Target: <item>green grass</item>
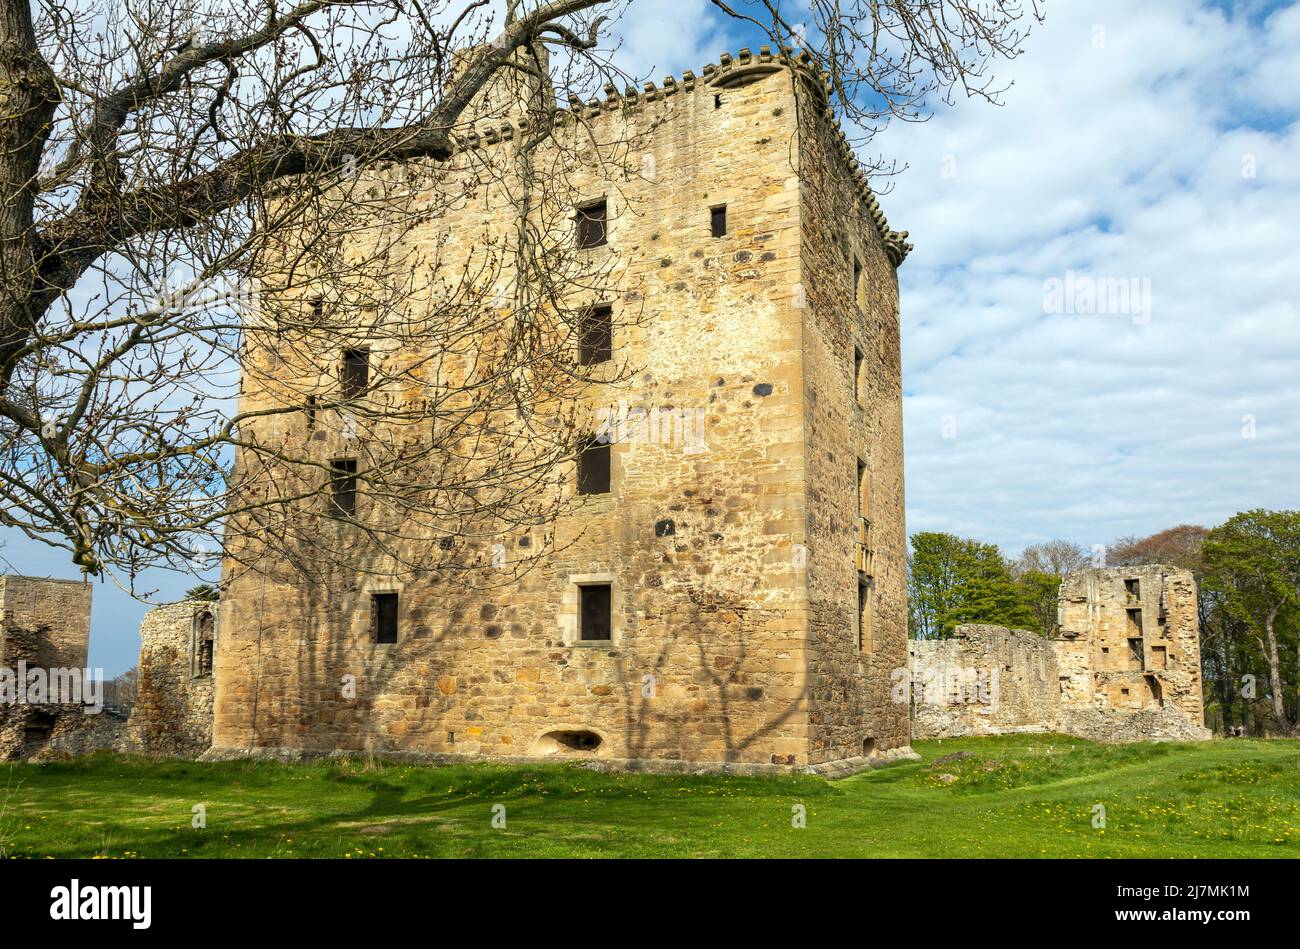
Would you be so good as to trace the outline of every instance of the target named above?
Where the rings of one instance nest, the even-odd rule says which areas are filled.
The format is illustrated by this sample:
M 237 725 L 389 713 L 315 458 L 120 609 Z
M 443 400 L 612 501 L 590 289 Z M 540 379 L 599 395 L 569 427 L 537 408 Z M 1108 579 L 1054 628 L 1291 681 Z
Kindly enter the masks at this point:
M 523 767 L 486 764 L 440 767 L 349 760 L 306 764 L 157 762 L 121 756 L 95 756 L 67 763 L 0 765 L 0 852 L 16 857 L 557 857 L 561 856 L 874 857 L 1300 857 L 1300 742 L 1240 740 L 1190 744 L 1094 745 L 1072 737 L 1039 735 L 917 742 L 924 762 L 902 764 L 833 782 L 802 776 L 763 778 L 602 774 L 571 765 Z M 206 829 L 191 828 L 192 807 L 206 807 Z M 492 828 L 493 805 L 505 806 L 506 828 Z M 932 767 L 935 759 L 958 750 L 974 755 Z M 1096 804 L 1105 805 L 1106 828 L 1092 827 Z M 791 827 L 796 804 L 806 810 L 806 828 Z

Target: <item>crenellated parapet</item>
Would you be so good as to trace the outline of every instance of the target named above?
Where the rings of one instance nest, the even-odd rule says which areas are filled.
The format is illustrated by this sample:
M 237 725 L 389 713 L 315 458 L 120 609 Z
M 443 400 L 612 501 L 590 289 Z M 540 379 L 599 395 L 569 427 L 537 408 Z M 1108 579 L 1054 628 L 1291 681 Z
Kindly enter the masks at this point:
M 681 96 L 696 94 L 715 95 L 775 72 L 790 71 L 802 78 L 827 117 L 832 136 L 831 151 L 838 158 L 875 229 L 892 264 L 897 268 L 914 247 L 907 240 L 909 232 L 891 229 L 869 181 L 869 176 L 829 106 L 830 82 L 821 66 L 810 53 L 787 47 L 776 53 L 765 44 L 756 53 L 744 47 L 735 54 L 723 52 L 716 63 L 705 64 L 699 75 L 688 69 L 679 76 L 665 76 L 660 82 L 646 81 L 639 90 L 629 85 L 620 91 L 613 83 L 605 83 L 602 96 L 585 101 L 571 96 L 567 105 L 545 119 L 559 128 L 566 123 L 596 120 L 602 116 L 648 108 Z M 509 121 L 464 131 L 457 140 L 461 149 L 471 149 L 524 139 L 541 130 L 539 122 L 522 113 Z

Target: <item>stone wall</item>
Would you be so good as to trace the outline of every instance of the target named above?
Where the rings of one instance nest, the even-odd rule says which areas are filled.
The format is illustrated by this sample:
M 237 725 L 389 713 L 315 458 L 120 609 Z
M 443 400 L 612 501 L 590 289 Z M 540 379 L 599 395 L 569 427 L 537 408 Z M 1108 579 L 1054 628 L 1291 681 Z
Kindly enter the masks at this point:
M 959 625 L 953 639 L 912 642 L 913 733 L 916 737 L 939 738 L 1032 731 L 1051 726 L 1059 714 L 1058 658 L 1054 643 L 1032 632 L 987 625 Z
M 908 746 L 907 705 L 894 701 L 892 672 L 906 665 L 907 641 L 900 336 L 896 266 L 906 252 L 901 235 L 889 231 L 872 196 L 845 170 L 849 165 L 844 139 L 815 96 L 800 99 L 801 290 L 806 298 L 802 338 L 804 433 L 803 455 L 808 487 L 806 514 L 811 749 L 818 759 L 840 760 Z
M 44 670 L 50 683 L 56 676 L 66 684 L 73 675 L 85 681 L 93 587 L 87 582 L 0 575 L 0 667 L 8 672 L 10 686 L 17 688 L 19 671 Z M 19 702 L 17 692 L 0 700 L 0 759 L 41 759 L 96 750 L 117 750 L 124 746 L 125 728 L 120 717 L 106 711 L 88 709 L 84 703 L 58 702 L 52 691 L 31 704 Z
M 1195 582 L 1190 572 L 1162 565 L 1082 570 L 1065 577 L 1060 588 L 1058 638 L 1051 639 L 994 626 L 959 626 L 953 639 L 912 642 L 914 721 L 915 737 L 949 737 L 1022 731 L 1057 731 L 1099 741 L 1202 740 L 1211 736 L 1204 726 Z
M 778 57 L 746 52 L 642 94 L 618 95 L 582 111 L 596 139 L 638 140 L 653 173 L 611 183 L 596 166 L 570 169 L 581 190 L 609 202 L 608 245 L 587 252 L 618 275 L 608 303 L 638 318 L 618 322 L 613 347 L 635 374 L 592 395 L 591 404 L 683 408 L 702 413 L 706 447 L 620 439 L 612 446 L 611 492 L 585 496 L 547 532 L 517 530 L 495 537 L 459 537 L 465 563 L 484 558 L 494 539 L 513 559 L 544 541 L 548 552 L 521 575 L 474 588 L 406 572 L 376 553 L 354 568 L 319 565 L 326 576 L 306 583 L 287 561 L 257 561 L 255 531 L 225 561 L 216 680 L 214 750 L 219 753 L 373 751 L 481 757 L 570 756 L 651 766 L 808 767 L 906 752 L 906 710 L 888 699 L 890 670 L 905 667 L 901 434 L 896 267 L 906 252 L 853 171 L 837 132 L 820 119 L 814 95 Z M 866 650 L 857 647 L 857 459 L 869 463 L 874 489 L 877 618 Z M 488 209 L 508 226 L 507 188 L 491 185 L 462 211 L 446 214 L 418 237 L 446 260 L 470 256 Z M 579 590 L 595 582 L 612 586 L 612 636 L 602 643 L 577 639 Z M 275 373 L 290 371 L 274 354 L 247 353 L 241 412 L 276 403 Z M 313 440 L 323 460 L 348 450 L 347 436 L 325 417 L 314 435 L 281 419 L 257 437 Z M 399 641 L 379 644 L 372 631 L 371 596 L 399 595 Z M 392 335 L 369 343 L 386 365 L 414 364 L 421 354 Z M 858 399 L 852 385 L 855 344 L 867 355 Z M 727 234 L 710 231 L 710 208 L 727 205 Z M 865 269 L 861 302 L 852 302 L 853 256 Z M 349 524 L 323 520 L 320 527 L 347 547 Z M 834 206 L 834 227 L 815 220 L 826 205 Z
M 155 608 L 146 614 L 140 626 L 141 646 L 136 700 L 130 714 L 129 731 L 132 749 L 142 753 L 195 758 L 211 746 L 214 689 L 211 670 L 203 662 L 201 651 L 205 628 L 204 617 L 216 618 L 217 603 L 185 601 Z
M 43 667 L 84 668 L 87 662 L 92 592 L 91 584 L 85 582 L 35 578 L 4 574 L 0 581 L 0 663 L 14 665 L 18 659 L 6 645 L 9 629 L 39 631 L 36 654 L 21 657 Z

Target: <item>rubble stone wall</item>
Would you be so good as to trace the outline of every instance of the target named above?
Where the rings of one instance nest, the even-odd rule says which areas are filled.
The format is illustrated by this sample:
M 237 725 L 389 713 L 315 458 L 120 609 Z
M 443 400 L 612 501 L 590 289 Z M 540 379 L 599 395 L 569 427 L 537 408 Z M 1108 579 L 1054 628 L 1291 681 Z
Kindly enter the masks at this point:
M 1195 581 L 1189 572 L 1164 565 L 1080 570 L 1061 581 L 1058 637 L 1049 640 L 1029 632 L 982 625 L 959 626 L 953 639 L 912 642 L 914 716 L 912 733 L 917 737 L 949 737 L 1022 731 L 1057 731 L 1097 741 L 1170 740 L 1205 740 L 1211 735 L 1204 726 Z
M 132 749 L 143 753 L 182 757 L 197 757 L 211 746 L 214 690 L 212 674 L 199 668 L 196 656 L 196 631 L 203 613 L 215 617 L 218 604 L 202 601 L 186 601 L 155 608 L 146 614 L 140 627 L 141 643 L 137 696 L 128 722 Z
M 19 658 L 46 668 L 84 668 L 87 662 L 92 594 L 91 584 L 81 581 L 56 580 L 10 575 L 0 576 L 0 663 L 15 665 Z M 9 642 L 10 630 L 39 632 L 35 654 L 18 656 Z

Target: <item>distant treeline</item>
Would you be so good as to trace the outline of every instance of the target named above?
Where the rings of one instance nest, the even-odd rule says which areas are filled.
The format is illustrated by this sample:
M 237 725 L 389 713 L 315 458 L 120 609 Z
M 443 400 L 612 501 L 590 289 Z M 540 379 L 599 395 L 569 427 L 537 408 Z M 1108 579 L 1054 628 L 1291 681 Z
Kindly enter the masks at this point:
M 1300 735 L 1300 512 L 1256 510 L 1237 514 L 1215 529 L 1183 524 L 1146 537 L 1122 536 L 1100 552 L 1070 541 L 1056 540 L 1026 548 L 1018 559 L 1005 558 L 997 546 L 945 533 L 923 532 L 912 535 L 908 562 L 910 635 L 915 638 L 946 638 L 961 623 L 991 623 L 1055 636 L 1059 582 L 1068 571 L 1091 566 L 1117 566 L 1162 563 L 1192 570 L 1198 585 L 1203 676 L 1206 692 L 1207 724 L 1221 731 L 1242 727 L 1247 733 Z

